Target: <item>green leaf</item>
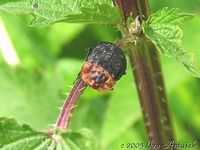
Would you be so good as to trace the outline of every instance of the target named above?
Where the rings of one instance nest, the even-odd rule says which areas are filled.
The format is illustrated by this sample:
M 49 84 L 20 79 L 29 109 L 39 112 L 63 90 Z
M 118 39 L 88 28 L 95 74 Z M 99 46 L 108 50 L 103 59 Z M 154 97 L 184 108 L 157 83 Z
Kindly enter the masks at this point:
M 178 61 L 182 63 L 187 71 L 194 76 L 195 76 L 200 78 L 200 71 L 194 67 L 192 66 L 194 65 L 193 60 L 193 53 L 186 53 L 183 49 L 181 45 L 181 38 L 183 34 L 182 31 L 179 26 L 180 25 L 191 20 L 194 16 L 195 15 L 184 13 L 177 14 L 177 9 L 173 9 L 169 10 L 167 8 L 163 8 L 165 9 L 160 10 L 149 17 L 147 21 L 143 23 L 143 30 L 146 36 L 154 43 L 157 48 L 161 53 Z
M 5 150 L 9 149 L 20 150 L 24 149 L 29 150 L 35 149 L 40 150 L 48 149 L 67 150 L 65 149 L 72 150 L 76 150 L 87 149 L 92 150 L 97 148 L 96 141 L 96 140 L 90 130 L 86 129 L 83 129 L 79 131 L 75 132 L 69 131 L 65 132 L 57 131 L 58 133 L 52 135 L 47 133 L 39 132 L 38 132 L 33 129 L 28 125 L 24 124 L 25 125 L 19 125 L 15 119 L 11 118 L 0 118 L 0 146 L 1 150 Z
M 83 0 L 85 1 L 80 0 L 76 1 L 60 0 L 49 1 L 45 0 L 31 0 L 31 2 L 15 2 L 7 3 L 3 5 L 0 6 L 0 9 L 4 10 L 11 13 L 19 15 L 20 14 L 31 14 L 35 18 L 30 22 L 29 26 L 45 27 L 57 22 L 78 23 L 82 22 L 101 23 L 105 23 L 116 24 L 120 22 L 120 16 L 119 9 L 113 5 L 112 1 L 110 0 L 100 0 L 102 1 L 96 0 L 91 1 Z

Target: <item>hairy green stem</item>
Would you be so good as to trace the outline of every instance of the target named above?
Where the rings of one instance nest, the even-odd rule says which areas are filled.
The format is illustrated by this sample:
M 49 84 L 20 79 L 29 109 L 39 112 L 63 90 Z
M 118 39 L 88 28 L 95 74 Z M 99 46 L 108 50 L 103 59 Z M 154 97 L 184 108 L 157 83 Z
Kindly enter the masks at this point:
M 130 60 L 131 65 L 137 87 L 139 97 L 143 113 L 143 115 L 149 139 L 152 143 L 158 145 L 158 147 L 152 147 L 153 150 L 158 149 L 162 150 L 163 148 L 162 146 L 168 143 L 174 139 L 172 128 L 171 121 L 168 108 L 168 104 L 162 74 L 159 57 L 157 50 L 153 44 L 147 39 L 143 33 L 138 34 L 140 35 L 135 36 L 137 40 L 137 44 L 133 43 L 131 47 L 129 48 L 128 53 Z M 139 16 L 140 21 L 141 23 L 143 19 L 147 19 L 149 17 L 150 13 L 148 2 L 147 0 L 116 0 L 113 2 L 121 7 L 123 16 L 126 28 L 122 30 L 122 34 L 124 38 L 129 36 L 130 34 L 128 30 L 127 19 L 131 12 L 134 17 Z

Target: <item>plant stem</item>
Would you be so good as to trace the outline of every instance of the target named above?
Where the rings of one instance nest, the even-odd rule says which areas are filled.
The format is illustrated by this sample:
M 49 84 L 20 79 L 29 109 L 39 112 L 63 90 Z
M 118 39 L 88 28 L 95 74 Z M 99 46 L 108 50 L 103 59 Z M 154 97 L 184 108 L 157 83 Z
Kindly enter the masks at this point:
M 78 101 L 80 97 L 84 91 L 87 86 L 88 85 L 84 82 L 82 80 L 80 77 L 78 77 L 74 84 L 74 85 L 65 101 L 58 118 L 57 121 L 56 126 L 55 124 L 55 129 L 58 128 L 63 129 L 61 130 L 65 130 L 67 129 L 71 118 L 73 113 L 74 108 L 75 108 Z
M 163 149 L 161 146 L 168 143 L 174 139 L 172 128 L 171 121 L 168 108 L 168 104 L 164 85 L 160 63 L 158 52 L 154 45 L 147 39 L 143 33 L 139 34 L 141 35 L 136 36 L 138 41 L 137 45 L 132 44 L 132 47 L 128 50 L 128 54 L 132 68 L 135 80 L 140 101 L 143 113 L 143 115 L 149 139 L 154 144 L 160 145 L 160 148 L 151 148 L 154 149 Z M 148 2 L 147 0 L 116 0 L 113 2 L 121 7 L 125 21 L 126 29 L 122 30 L 123 37 L 126 37 L 130 35 L 126 22 L 126 20 L 131 12 L 135 18 L 138 14 L 140 17 L 140 21 L 141 23 L 143 18 L 147 19 L 149 17 L 150 13 Z

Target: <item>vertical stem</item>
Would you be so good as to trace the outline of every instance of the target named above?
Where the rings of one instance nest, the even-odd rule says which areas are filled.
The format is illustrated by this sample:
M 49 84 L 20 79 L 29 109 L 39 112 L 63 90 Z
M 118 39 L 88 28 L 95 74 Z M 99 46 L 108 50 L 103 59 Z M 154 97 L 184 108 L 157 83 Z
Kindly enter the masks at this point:
M 128 56 L 129 56 L 132 69 L 137 87 L 139 97 L 143 113 L 143 115 L 149 139 L 153 143 L 151 144 L 156 144 L 161 147 L 152 147 L 153 150 L 156 149 L 162 150 L 163 148 L 162 146 L 168 143 L 174 139 L 172 128 L 171 121 L 169 113 L 167 99 L 162 74 L 158 53 L 154 45 L 147 39 L 143 33 L 139 34 L 141 35 L 136 36 L 139 41 L 137 45 L 133 45 L 128 51 Z M 146 19 L 148 18 L 150 14 L 149 5 L 147 0 L 114 0 L 115 4 L 120 6 L 122 13 L 124 17 L 126 26 L 126 20 L 131 13 L 133 13 L 133 16 L 140 16 L 140 22 L 142 22 L 143 18 Z M 124 29 L 122 32 L 123 37 L 127 37 L 129 35 L 127 26 L 125 31 Z
M 173 140 L 174 140 L 173 135 L 171 124 L 171 120 L 169 114 L 167 100 L 165 92 L 164 84 L 162 78 L 162 74 L 159 61 L 159 58 L 156 52 L 156 48 L 146 39 L 145 43 L 140 43 L 140 46 L 130 49 L 128 52 L 134 75 L 140 101 L 142 107 L 143 115 L 148 133 L 149 140 L 155 144 L 162 145 L 166 144 Z M 143 40 L 145 38 L 141 37 Z

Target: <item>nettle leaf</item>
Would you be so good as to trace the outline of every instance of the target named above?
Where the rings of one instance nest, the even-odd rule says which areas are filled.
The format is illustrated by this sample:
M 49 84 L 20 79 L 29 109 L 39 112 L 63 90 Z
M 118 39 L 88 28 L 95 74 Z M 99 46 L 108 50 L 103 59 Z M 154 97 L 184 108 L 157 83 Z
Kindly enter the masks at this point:
M 36 131 L 30 127 L 31 126 L 25 124 L 23 125 L 19 125 L 14 118 L 0 118 L 0 149 L 3 150 L 11 149 L 18 150 L 23 150 L 21 149 L 30 150 L 34 149 L 41 150 L 47 149 L 64 150 L 77 150 L 86 149 L 90 150 L 97 149 L 96 140 L 90 130 L 86 129 L 83 129 L 79 131 L 75 132 L 70 131 L 64 132 L 62 132 L 58 130 L 57 134 L 52 135 L 47 133 L 41 132 Z
M 103 23 L 116 24 L 120 22 L 121 22 L 119 10 L 118 8 L 114 6 L 111 0 L 90 0 L 92 1 L 84 0 L 78 0 L 74 1 L 70 0 L 30 0 L 30 2 L 11 2 L 0 6 L 0 9 L 4 10 L 11 13 L 19 15 L 20 14 L 31 14 L 35 18 L 30 22 L 29 26 L 38 27 L 45 27 L 57 22 L 78 23 L 88 22 L 93 23 Z
M 147 21 L 143 23 L 143 30 L 146 36 L 154 43 L 157 48 L 161 53 L 178 61 L 182 63 L 187 71 L 194 76 L 199 77 L 200 79 L 200 71 L 193 66 L 194 65 L 193 60 L 193 53 L 188 53 L 184 51 L 181 45 L 181 38 L 183 34 L 182 31 L 179 26 L 180 25 L 191 20 L 194 16 L 193 14 L 181 13 L 177 13 L 178 9 L 174 9 L 168 10 L 167 8 L 163 8 L 165 9 L 160 10 L 149 17 Z

